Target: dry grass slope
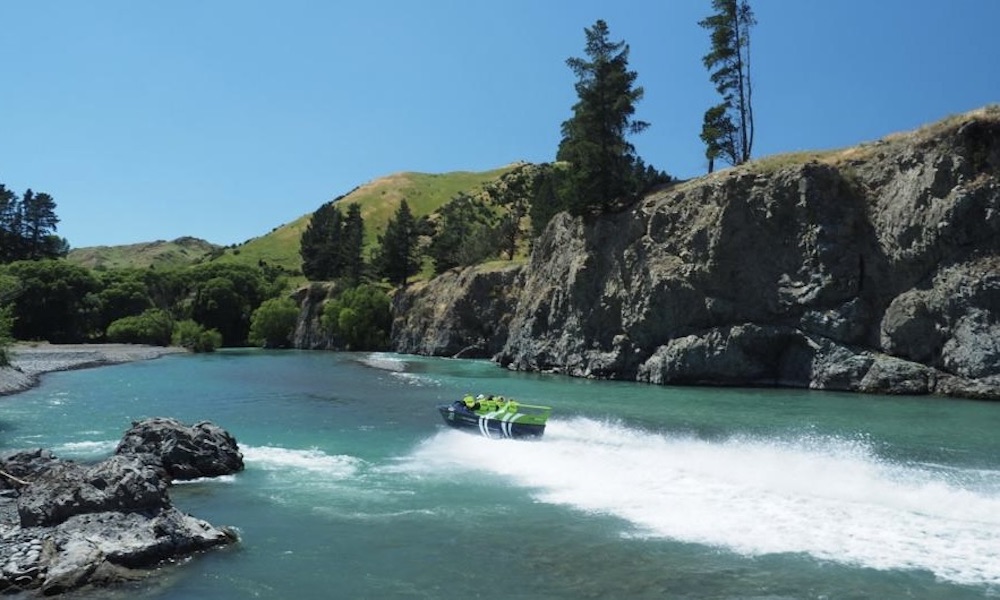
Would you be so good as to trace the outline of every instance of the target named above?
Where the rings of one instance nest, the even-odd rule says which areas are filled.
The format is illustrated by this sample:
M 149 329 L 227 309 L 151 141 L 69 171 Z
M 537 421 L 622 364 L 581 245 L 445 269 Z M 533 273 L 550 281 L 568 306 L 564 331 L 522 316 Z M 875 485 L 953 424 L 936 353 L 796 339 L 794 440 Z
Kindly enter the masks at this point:
M 484 172 L 456 172 L 441 174 L 430 174 L 407 172 L 394 174 L 371 181 L 355 189 L 338 202 L 344 206 L 354 202 L 360 206 L 365 225 L 365 244 L 369 252 L 404 198 L 417 218 L 432 213 L 460 192 L 472 193 L 482 188 L 485 183 L 492 181 L 513 169 L 515 164 Z M 277 227 L 268 234 L 248 241 L 234 248 L 227 249 L 218 260 L 230 262 L 257 264 L 260 260 L 290 271 L 300 271 L 299 241 L 311 218 L 311 214 L 306 214 L 290 223 Z

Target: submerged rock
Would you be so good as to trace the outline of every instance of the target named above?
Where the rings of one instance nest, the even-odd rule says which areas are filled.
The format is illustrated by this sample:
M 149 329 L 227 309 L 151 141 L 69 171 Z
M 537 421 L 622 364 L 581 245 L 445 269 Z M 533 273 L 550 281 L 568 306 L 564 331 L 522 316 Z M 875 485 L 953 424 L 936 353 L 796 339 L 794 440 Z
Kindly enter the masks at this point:
M 183 557 L 201 550 L 238 541 L 235 533 L 182 513 L 172 506 L 168 493 L 169 482 L 174 478 L 207 476 L 235 472 L 244 466 L 234 437 L 209 422 L 189 427 L 173 419 L 151 419 L 132 425 L 113 457 L 88 465 L 59 459 L 45 449 L 21 451 L 0 455 L 0 567 L 0 592 L 39 592 L 49 595 L 68 591 L 87 585 L 100 585 L 147 576 L 151 568 L 167 560 Z

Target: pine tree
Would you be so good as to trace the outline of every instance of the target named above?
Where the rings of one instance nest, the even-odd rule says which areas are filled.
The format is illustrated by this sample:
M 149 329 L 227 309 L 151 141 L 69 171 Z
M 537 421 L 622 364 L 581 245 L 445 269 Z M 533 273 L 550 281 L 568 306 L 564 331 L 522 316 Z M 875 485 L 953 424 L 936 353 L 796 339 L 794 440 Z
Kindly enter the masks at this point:
M 534 197 L 534 191 L 537 181 L 548 167 L 524 163 L 518 166 L 484 187 L 484 191 L 490 203 L 499 208 L 499 219 L 496 225 L 496 231 L 502 243 L 502 249 L 507 255 L 509 260 L 513 260 L 517 252 L 518 245 L 526 233 L 523 221 L 529 215 Z
M 428 253 L 434 263 L 435 272 L 440 274 L 454 267 L 476 264 L 496 255 L 497 249 L 495 230 L 493 223 L 494 217 L 490 209 L 484 204 L 463 193 L 459 193 L 438 211 L 438 219 L 436 231 L 428 248 Z
M 20 258 L 18 250 L 21 244 L 20 217 L 21 205 L 17 194 L 0 183 L 0 263 L 7 263 Z
M 536 237 L 542 233 L 554 215 L 567 209 L 567 204 L 559 192 L 564 186 L 563 182 L 566 177 L 566 170 L 565 165 L 542 164 L 531 190 L 531 200 L 529 212 L 532 229 L 532 234 Z
M 416 222 L 406 201 L 403 199 L 393 218 L 388 221 L 384 234 L 379 237 L 380 248 L 376 260 L 376 266 L 380 275 L 386 278 L 392 284 L 405 286 L 409 277 L 417 273 L 419 268 L 419 257 L 417 253 L 417 243 L 418 239 Z
M 716 158 L 721 158 L 734 166 L 750 160 L 752 151 L 754 132 L 752 101 L 752 86 L 750 74 L 750 28 L 757 23 L 747 0 L 713 0 L 712 5 L 716 13 L 699 22 L 700 26 L 710 31 L 711 51 L 703 57 L 704 66 L 712 71 L 710 78 L 724 101 L 705 112 L 701 138 L 705 143 L 711 171 Z
M 636 72 L 628 70 L 629 46 L 622 41 L 610 42 L 608 24 L 599 19 L 593 27 L 585 29 L 587 59 L 571 58 L 566 61 L 579 80 L 575 85 L 579 100 L 573 107 L 573 116 L 562 124 L 562 140 L 556 158 L 571 164 L 564 188 L 570 210 L 577 214 L 604 212 L 631 198 L 636 192 L 633 176 L 634 148 L 625 137 L 641 132 L 649 125 L 645 122 L 634 120 L 635 105 L 643 96 L 643 88 L 635 86 Z
M 350 203 L 347 208 L 347 214 L 344 222 L 342 238 L 343 270 L 342 275 L 352 286 L 361 282 L 364 276 L 365 267 L 363 255 L 364 237 L 364 223 L 360 206 L 356 203 Z
M 312 280 L 330 280 L 338 277 L 343 269 L 343 258 L 340 246 L 340 241 L 343 234 L 343 216 L 335 200 L 322 206 L 314 212 L 306 229 L 303 233 L 300 242 L 300 255 L 303 261 L 303 275 Z
M 22 197 L 23 227 L 23 237 L 26 248 L 26 257 L 33 260 L 44 258 L 55 258 L 46 254 L 50 247 L 48 239 L 55 230 L 59 220 L 55 213 L 56 204 L 52 196 L 46 193 L 34 194 L 29 188 Z

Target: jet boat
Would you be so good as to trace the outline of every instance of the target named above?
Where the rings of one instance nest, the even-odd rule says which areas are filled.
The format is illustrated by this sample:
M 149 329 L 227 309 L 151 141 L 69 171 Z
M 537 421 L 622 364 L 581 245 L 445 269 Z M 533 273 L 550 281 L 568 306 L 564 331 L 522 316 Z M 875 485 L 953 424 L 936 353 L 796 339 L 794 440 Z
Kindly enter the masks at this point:
M 525 404 L 512 400 L 487 398 L 480 396 L 475 399 L 468 395 L 464 400 L 457 400 L 450 404 L 439 406 L 438 408 L 446 424 L 452 427 L 478 432 L 487 438 L 511 438 L 515 439 L 538 438 L 543 435 L 546 423 L 552 409 L 546 406 Z

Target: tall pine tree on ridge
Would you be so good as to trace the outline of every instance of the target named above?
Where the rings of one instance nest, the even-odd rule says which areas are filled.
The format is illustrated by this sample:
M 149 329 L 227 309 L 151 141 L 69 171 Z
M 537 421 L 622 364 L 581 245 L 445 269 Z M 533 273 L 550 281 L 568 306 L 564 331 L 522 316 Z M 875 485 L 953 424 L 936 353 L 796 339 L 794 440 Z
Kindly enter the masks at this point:
M 641 132 L 648 127 L 648 123 L 633 119 L 636 104 L 643 96 L 643 88 L 634 85 L 638 74 L 628 69 L 629 46 L 622 41 L 612 43 L 607 22 L 599 20 L 591 27 L 585 29 L 587 58 L 570 58 L 566 62 L 579 79 L 575 86 L 579 99 L 573 107 L 573 116 L 562 124 L 562 138 L 556 159 L 570 163 L 569 172 L 563 183 L 562 195 L 570 211 L 579 215 L 605 212 L 632 198 L 638 190 L 634 175 L 635 155 L 634 147 L 627 141 L 627 136 Z

